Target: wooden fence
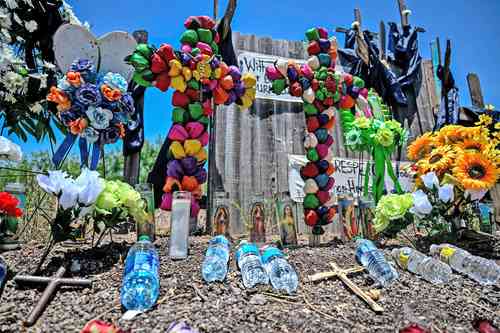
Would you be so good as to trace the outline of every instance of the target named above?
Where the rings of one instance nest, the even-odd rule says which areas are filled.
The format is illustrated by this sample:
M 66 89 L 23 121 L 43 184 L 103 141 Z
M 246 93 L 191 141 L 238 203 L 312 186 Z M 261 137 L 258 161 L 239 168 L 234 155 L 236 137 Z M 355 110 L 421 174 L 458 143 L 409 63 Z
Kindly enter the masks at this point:
M 217 111 L 216 164 L 217 174 L 216 191 L 227 193 L 229 205 L 236 202 L 247 215 L 254 201 L 264 201 L 269 204 L 277 196 L 287 199 L 288 193 L 288 154 L 304 154 L 303 137 L 305 130 L 305 120 L 301 103 L 278 101 L 266 99 L 258 99 L 248 111 L 242 111 L 236 106 L 219 107 Z M 232 38 L 237 52 L 245 51 L 296 59 L 303 59 L 307 56 L 302 41 L 273 40 L 267 37 L 258 37 L 254 35 L 245 35 L 235 32 Z M 431 61 L 424 60 L 422 66 L 422 85 L 417 101 L 424 131 L 432 130 L 434 124 L 433 112 L 439 105 L 436 95 Z M 336 143 L 333 147 L 336 157 L 351 157 L 344 147 L 341 128 L 338 123 L 335 128 L 334 139 Z M 231 206 L 231 231 L 235 233 L 245 233 L 244 221 L 240 215 L 240 210 Z M 410 140 L 421 134 L 416 118 L 412 126 Z M 301 204 L 295 204 L 295 215 L 302 219 Z M 303 223 L 299 222 L 299 231 L 303 231 Z

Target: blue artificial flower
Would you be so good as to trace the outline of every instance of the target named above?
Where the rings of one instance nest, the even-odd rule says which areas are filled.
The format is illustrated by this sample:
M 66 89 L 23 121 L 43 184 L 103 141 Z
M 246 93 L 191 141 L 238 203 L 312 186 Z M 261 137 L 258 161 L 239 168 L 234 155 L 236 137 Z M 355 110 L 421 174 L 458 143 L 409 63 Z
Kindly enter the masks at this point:
M 102 97 L 100 92 L 96 85 L 88 83 L 85 83 L 77 89 L 75 94 L 76 100 L 80 103 L 85 106 L 96 106 L 100 104 L 102 100 Z
M 69 82 L 66 80 L 66 76 L 65 76 L 57 81 L 57 88 L 64 91 L 65 92 L 69 95 L 73 93 L 75 91 L 75 87 L 71 86 Z
M 94 72 L 94 66 L 92 62 L 88 59 L 76 59 L 71 65 L 70 69 L 72 70 L 70 71 L 82 72 L 86 72 L 84 71 L 90 72 Z
M 100 107 L 96 107 L 90 106 L 86 112 L 86 114 L 92 127 L 99 130 L 103 130 L 109 127 L 110 122 L 113 118 L 113 112 L 109 110 Z
M 127 81 L 120 74 L 116 73 L 115 73 L 110 72 L 106 73 L 102 80 L 104 84 L 108 85 L 111 88 L 120 90 L 121 93 L 124 94 L 127 92 L 128 86 Z
M 80 135 L 83 139 L 84 137 L 88 142 L 88 143 L 92 144 L 98 141 L 100 134 L 97 130 L 90 126 L 87 126 Z
M 135 109 L 133 97 L 128 93 L 127 93 L 123 95 L 119 102 L 119 107 L 123 113 L 124 112 L 127 113 L 131 115 L 131 114 L 135 113 Z
M 118 128 L 116 127 L 109 127 L 103 131 L 102 134 L 102 143 L 104 144 L 115 143 L 120 137 L 120 132 Z

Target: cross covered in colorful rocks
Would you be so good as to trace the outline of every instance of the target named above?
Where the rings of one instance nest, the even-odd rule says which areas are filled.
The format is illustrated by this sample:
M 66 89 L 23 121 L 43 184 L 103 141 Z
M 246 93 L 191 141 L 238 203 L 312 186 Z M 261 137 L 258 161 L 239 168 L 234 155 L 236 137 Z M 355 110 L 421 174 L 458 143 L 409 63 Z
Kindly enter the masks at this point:
M 354 117 L 351 111 L 360 95 L 367 96 L 368 92 L 362 79 L 334 70 L 337 58 L 337 43 L 335 37 L 329 38 L 327 29 L 319 27 L 306 30 L 306 36 L 308 43 L 307 50 L 309 57 L 307 61 L 300 65 L 293 61 L 280 61 L 266 68 L 266 77 L 272 81 L 273 94 L 282 94 L 287 87 L 290 95 L 303 98 L 306 120 L 307 134 L 304 140 L 304 145 L 308 162 L 300 171 L 302 177 L 305 183 L 304 188 L 305 196 L 303 204 L 306 224 L 311 227 L 313 235 L 320 235 L 324 233 L 323 226 L 331 223 L 337 211 L 333 208 L 334 202 L 331 193 L 334 185 L 332 155 L 331 149 L 334 142 L 332 135 L 336 113 L 340 112 L 341 117 L 345 116 Z
M 220 35 L 215 29 L 216 22 L 208 16 L 191 16 L 184 23 L 186 29 L 181 36 L 181 50 L 175 51 L 171 45 L 163 44 L 157 49 L 147 44 L 139 44 L 133 54 L 127 57 L 126 61 L 135 67 L 134 79 L 136 83 L 147 87 L 154 86 L 163 91 L 167 91 L 170 86 L 175 90 L 172 100 L 173 108 L 172 114 L 173 124 L 168 134 L 170 145 L 168 152 L 168 161 L 165 177 L 164 193 L 160 209 L 171 210 L 173 194 L 176 191 L 190 191 L 193 197 L 191 211 L 192 218 L 197 216 L 202 192 L 201 185 L 207 181 L 207 173 L 204 166 L 207 159 L 205 147 L 209 142 L 208 126 L 210 117 L 213 112 L 213 105 L 230 105 L 235 103 L 245 109 L 251 106 L 255 97 L 256 78 L 248 73 L 242 75 L 239 67 L 227 65 L 221 58 L 219 50 Z

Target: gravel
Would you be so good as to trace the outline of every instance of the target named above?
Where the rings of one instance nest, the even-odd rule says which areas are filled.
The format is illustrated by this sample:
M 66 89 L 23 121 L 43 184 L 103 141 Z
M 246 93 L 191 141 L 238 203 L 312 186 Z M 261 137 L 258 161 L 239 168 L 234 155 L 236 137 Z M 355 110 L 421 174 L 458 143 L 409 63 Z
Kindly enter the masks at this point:
M 173 261 L 168 258 L 168 239 L 160 239 L 156 242 L 161 258 L 160 272 L 161 288 L 159 303 L 151 310 L 128 320 L 121 319 L 123 312 L 118 301 L 123 268 L 123 261 L 132 242 L 132 234 L 128 240 L 119 239 L 96 250 L 85 246 L 80 248 L 56 247 L 44 266 L 43 275 L 52 276 L 62 263 L 68 266 L 67 277 L 84 277 L 94 279 L 92 289 L 61 288 L 35 326 L 22 329 L 22 321 L 39 299 L 43 288 L 17 287 L 12 278 L 14 274 L 33 271 L 44 247 L 30 243 L 20 250 L 1 254 L 12 270 L 4 286 L 0 301 L 0 332 L 79 332 L 89 320 L 96 318 L 115 323 L 124 329 L 130 329 L 134 332 L 164 332 L 173 320 L 184 320 L 202 332 L 393 332 L 413 322 L 429 325 L 436 332 L 473 332 L 472 321 L 479 318 L 491 319 L 496 326 L 500 326 L 500 286 L 483 287 L 468 279 L 458 275 L 447 285 L 434 286 L 407 272 L 399 270 L 401 279 L 382 291 L 378 302 L 386 310 L 381 314 L 376 314 L 337 279 L 311 283 L 304 282 L 308 275 L 329 270 L 329 262 L 334 261 L 342 268 L 354 266 L 354 244 L 339 244 L 326 247 L 310 248 L 305 245 L 285 250 L 301 279 L 297 294 L 292 296 L 278 295 L 267 285 L 251 290 L 245 290 L 235 264 L 231 259 L 228 277 L 224 283 L 205 284 L 199 270 L 209 237 L 191 237 L 191 249 L 189 259 L 182 261 Z M 369 290 L 372 283 L 367 274 L 360 273 L 351 277 L 363 290 Z

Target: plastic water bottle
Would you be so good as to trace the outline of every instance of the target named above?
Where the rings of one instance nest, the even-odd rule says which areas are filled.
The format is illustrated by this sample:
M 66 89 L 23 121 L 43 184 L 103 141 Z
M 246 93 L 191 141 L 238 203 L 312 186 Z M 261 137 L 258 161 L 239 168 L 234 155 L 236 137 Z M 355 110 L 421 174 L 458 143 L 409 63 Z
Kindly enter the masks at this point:
M 0 287 L 1 287 L 7 275 L 7 265 L 5 261 L 4 261 L 2 257 L 0 257 Z
M 235 255 L 237 264 L 241 272 L 243 281 L 245 288 L 252 288 L 258 284 L 267 284 L 269 281 L 268 276 L 262 264 L 261 259 L 258 248 L 254 243 L 250 243 L 243 241 L 240 245 Z
M 434 284 L 448 283 L 452 276 L 452 271 L 449 265 L 431 257 L 429 257 L 414 249 L 407 247 L 403 247 L 398 249 L 393 249 L 392 254 L 393 257 L 400 267 L 420 276 L 425 280 Z
M 159 259 L 158 254 L 154 246 L 150 241 L 148 236 L 142 235 L 139 240 L 129 251 L 125 263 L 125 267 L 121 292 L 121 304 L 128 310 L 133 310 L 144 311 L 150 308 L 156 303 L 159 293 Z
M 393 266 L 387 262 L 383 254 L 370 240 L 362 239 L 358 239 L 356 242 L 357 246 L 356 253 L 356 258 L 360 264 L 364 266 L 368 271 L 372 279 L 383 287 L 387 286 L 399 277 L 397 272 Z
M 283 290 L 290 295 L 296 291 L 298 284 L 298 276 L 293 268 L 284 257 L 283 253 L 277 248 L 273 246 L 264 247 L 262 254 L 262 261 L 268 275 L 273 288 L 277 290 Z
M 202 275 L 205 281 L 209 282 L 218 281 L 223 281 L 225 278 L 228 270 L 229 252 L 229 241 L 222 235 L 218 235 L 210 240 L 202 266 Z
M 442 244 L 440 245 L 432 245 L 430 248 L 431 255 L 435 256 L 439 256 L 440 260 L 450 265 L 455 270 L 469 277 L 482 285 L 493 285 L 500 281 L 500 267 L 493 261 L 481 257 L 475 256 L 464 250 L 449 244 Z

